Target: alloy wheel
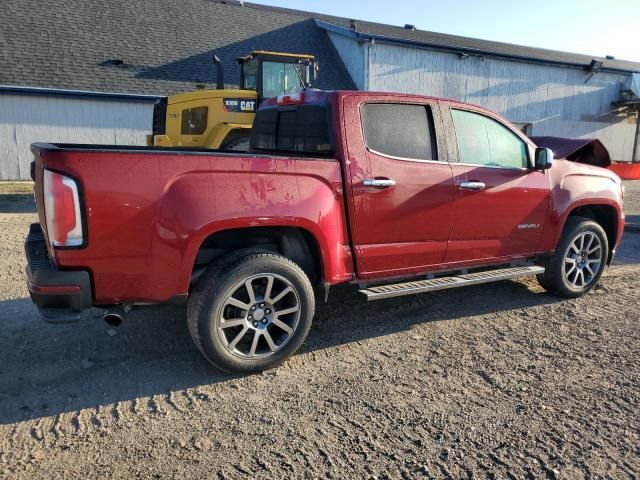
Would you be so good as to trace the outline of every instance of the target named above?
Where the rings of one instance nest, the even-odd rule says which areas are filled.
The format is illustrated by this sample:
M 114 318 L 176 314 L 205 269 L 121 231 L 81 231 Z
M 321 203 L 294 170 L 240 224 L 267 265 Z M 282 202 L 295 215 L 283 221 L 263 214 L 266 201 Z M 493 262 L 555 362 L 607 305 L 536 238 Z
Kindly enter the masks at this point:
M 292 283 L 280 275 L 269 273 L 261 273 L 250 277 L 236 284 L 225 299 L 219 317 L 215 322 L 218 334 L 224 346 L 231 354 L 244 359 L 263 358 L 273 355 L 282 349 L 292 337 L 299 323 L 301 312 L 300 297 Z
M 574 288 L 582 288 L 586 287 L 592 283 L 596 277 L 600 269 L 604 253 L 601 240 L 594 232 L 586 231 L 577 235 L 568 248 L 565 254 L 564 265 L 564 276 L 567 282 Z

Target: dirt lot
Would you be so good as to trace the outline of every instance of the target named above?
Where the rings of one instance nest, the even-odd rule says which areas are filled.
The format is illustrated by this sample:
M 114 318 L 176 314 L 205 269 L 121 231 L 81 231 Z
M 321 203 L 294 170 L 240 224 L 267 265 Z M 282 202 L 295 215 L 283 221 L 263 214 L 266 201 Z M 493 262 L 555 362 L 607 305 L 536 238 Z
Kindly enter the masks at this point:
M 607 271 L 600 287 L 583 299 L 563 302 L 543 292 L 532 279 L 469 288 L 366 304 L 349 286 L 334 290 L 330 304 L 320 307 L 315 324 L 302 352 L 277 370 L 245 377 L 228 377 L 208 366 L 189 341 L 183 309 L 164 307 L 134 311 L 124 325 L 115 331 L 99 320 L 68 326 L 50 326 L 39 320 L 24 287 L 22 240 L 34 217 L 29 196 L 0 197 L 0 478 L 261 478 L 378 478 L 452 477 L 457 478 L 636 478 L 640 472 L 640 234 L 627 234 L 614 267 Z
M 626 191 L 625 194 L 625 212 L 627 216 L 627 220 L 640 227 L 640 181 L 624 181 Z

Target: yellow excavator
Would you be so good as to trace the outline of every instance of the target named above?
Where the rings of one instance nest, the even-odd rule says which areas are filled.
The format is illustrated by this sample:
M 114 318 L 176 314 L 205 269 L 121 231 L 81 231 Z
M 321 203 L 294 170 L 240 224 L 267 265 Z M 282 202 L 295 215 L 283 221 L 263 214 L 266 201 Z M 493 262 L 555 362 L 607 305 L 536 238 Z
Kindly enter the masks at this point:
M 240 89 L 224 89 L 224 73 L 222 63 L 216 55 L 212 57 L 217 69 L 217 89 L 191 91 L 159 99 L 154 108 L 153 134 L 148 137 L 149 145 L 168 147 L 198 147 L 202 148 L 247 151 L 249 147 L 249 134 L 258 105 L 264 99 L 284 94 L 294 93 L 310 86 L 317 76 L 318 65 L 313 55 L 283 53 L 264 51 L 253 51 L 247 55 L 237 59 L 241 70 Z

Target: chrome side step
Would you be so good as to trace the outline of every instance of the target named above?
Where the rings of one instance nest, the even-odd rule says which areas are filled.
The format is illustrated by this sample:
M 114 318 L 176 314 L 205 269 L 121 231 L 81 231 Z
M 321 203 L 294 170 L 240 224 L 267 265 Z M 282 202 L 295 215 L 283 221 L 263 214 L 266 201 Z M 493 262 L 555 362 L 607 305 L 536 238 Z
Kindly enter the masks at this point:
M 504 268 L 455 276 L 443 277 L 425 280 L 371 287 L 359 290 L 359 292 L 364 294 L 368 301 L 428 292 L 466 286 L 470 285 L 487 283 L 539 274 L 545 271 L 544 267 L 536 266 L 524 266 L 518 267 Z

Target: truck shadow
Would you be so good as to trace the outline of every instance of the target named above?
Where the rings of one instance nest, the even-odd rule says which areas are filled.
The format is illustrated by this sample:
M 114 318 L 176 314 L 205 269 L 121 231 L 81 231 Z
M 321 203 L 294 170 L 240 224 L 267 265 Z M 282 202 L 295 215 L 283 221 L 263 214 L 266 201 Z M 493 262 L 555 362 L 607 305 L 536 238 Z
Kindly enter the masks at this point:
M 72 325 L 48 325 L 41 320 L 29 298 L 0 301 L 0 425 L 125 402 L 132 404 L 139 398 L 163 395 L 170 399 L 171 393 L 194 387 L 235 381 L 238 377 L 219 372 L 208 364 L 193 345 L 186 327 L 185 309 L 178 307 L 148 307 L 132 311 L 122 327 L 113 330 L 99 318 Z M 299 355 L 410 330 L 416 326 L 462 318 L 469 322 L 478 322 L 478 328 L 486 328 L 487 319 L 478 316 L 553 304 L 562 300 L 541 291 L 532 278 L 521 281 L 508 281 L 367 303 L 353 286 L 339 286 L 332 291 L 329 303 L 318 306 L 313 327 Z M 627 265 L 640 263 L 640 235 L 633 234 L 626 237 L 616 263 Z M 429 328 L 421 330 L 427 349 L 429 341 Z M 522 314 L 522 321 L 527 322 L 527 316 Z
M 7 424 L 112 404 L 157 395 L 163 395 L 193 387 L 231 381 L 238 377 L 225 374 L 211 367 L 192 344 L 186 326 L 185 309 L 175 307 L 150 307 L 132 311 L 123 326 L 113 330 L 98 318 L 73 325 L 48 325 L 42 321 L 28 298 L 0 302 L 1 321 L 0 326 L 0 424 Z M 495 284 L 369 303 L 351 286 L 343 286 L 335 289 L 328 304 L 319 306 L 313 328 L 299 354 L 320 350 L 408 330 L 415 325 L 494 313 L 498 311 L 553 303 L 560 300 L 543 293 L 533 293 L 524 283 L 502 282 Z
M 30 192 L 29 194 L 0 194 L 0 213 L 35 213 L 36 209 L 33 196 Z

